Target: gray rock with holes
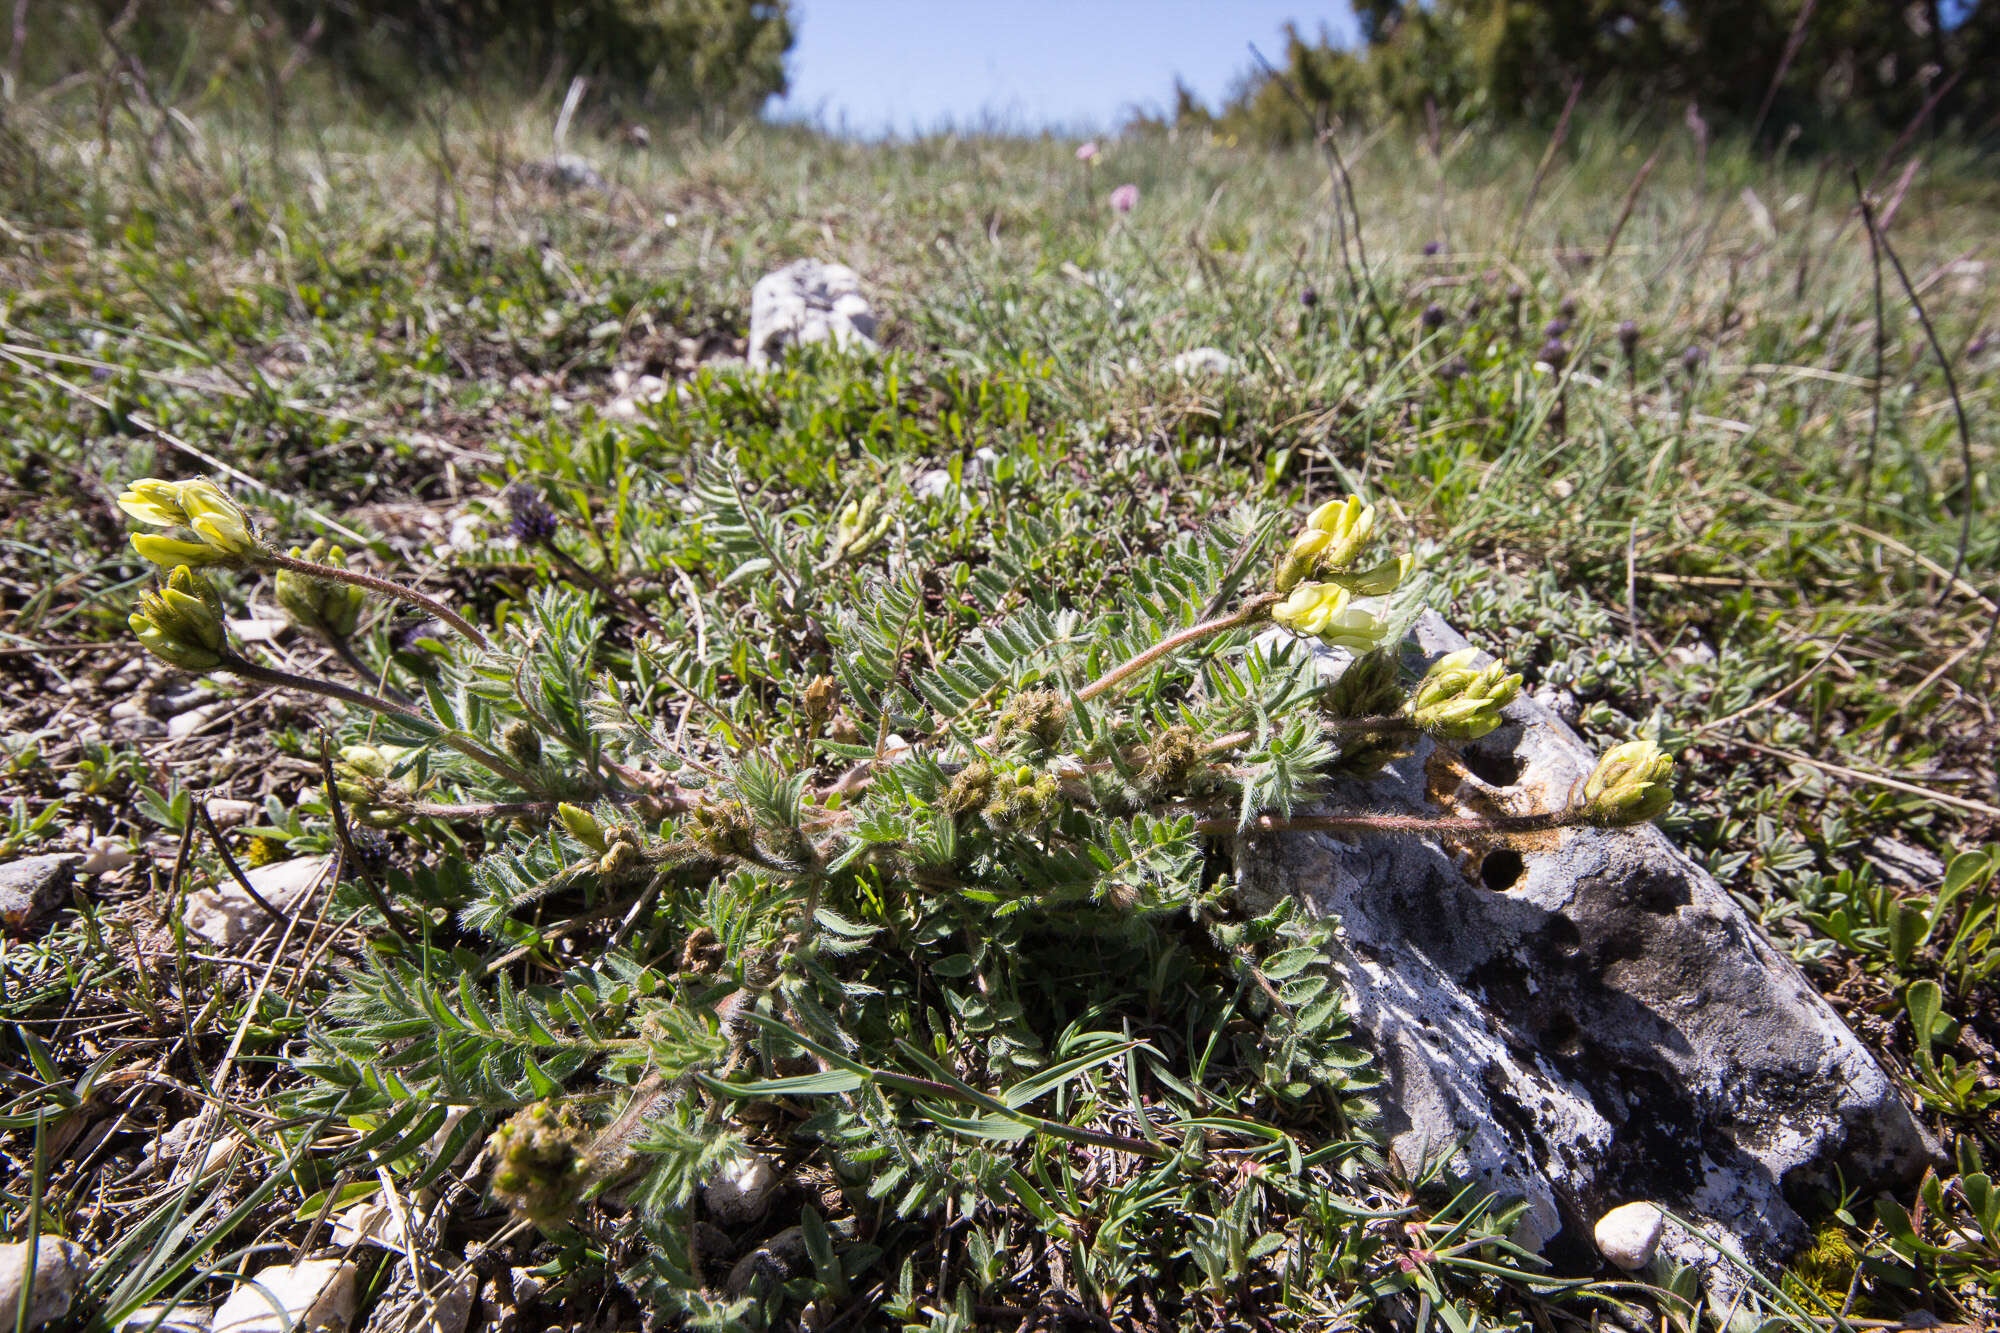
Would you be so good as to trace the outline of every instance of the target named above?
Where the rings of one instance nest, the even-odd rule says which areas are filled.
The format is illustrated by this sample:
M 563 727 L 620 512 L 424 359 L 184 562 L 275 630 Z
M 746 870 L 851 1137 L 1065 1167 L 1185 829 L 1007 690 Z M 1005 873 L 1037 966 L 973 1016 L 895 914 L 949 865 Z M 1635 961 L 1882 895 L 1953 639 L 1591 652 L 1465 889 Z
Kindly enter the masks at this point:
M 1295 893 L 1311 911 L 1339 918 L 1338 967 L 1350 991 L 1352 1022 L 1381 1059 L 1385 1127 L 1405 1168 L 1455 1150 L 1459 1172 L 1527 1205 L 1516 1238 L 1570 1272 L 1597 1268 L 1592 1223 L 1618 1204 L 1649 1200 L 1696 1222 L 1743 1258 L 1764 1266 L 1781 1262 L 1807 1238 L 1794 1202 L 1817 1186 L 1867 1188 L 1910 1180 L 1939 1154 L 1890 1079 L 1828 1004 L 1712 878 L 1651 825 L 1628 830 L 1566 829 L 1487 851 L 1426 838 L 1292 832 L 1243 838 L 1236 851 L 1241 890 L 1253 907 Z M 1327 807 L 1436 814 L 1561 807 L 1595 763 L 1593 751 L 1541 703 L 1526 695 L 1507 708 L 1508 725 L 1468 749 L 1463 767 L 1426 742 L 1375 779 L 1347 784 Z M 1733 1266 L 1684 1228 L 1670 1224 L 1663 1251 L 1732 1287 Z M 1426 660 L 1467 645 L 1438 617 L 1427 613 L 1413 633 Z M 1322 650 L 1322 669 L 1337 674 L 1346 655 Z

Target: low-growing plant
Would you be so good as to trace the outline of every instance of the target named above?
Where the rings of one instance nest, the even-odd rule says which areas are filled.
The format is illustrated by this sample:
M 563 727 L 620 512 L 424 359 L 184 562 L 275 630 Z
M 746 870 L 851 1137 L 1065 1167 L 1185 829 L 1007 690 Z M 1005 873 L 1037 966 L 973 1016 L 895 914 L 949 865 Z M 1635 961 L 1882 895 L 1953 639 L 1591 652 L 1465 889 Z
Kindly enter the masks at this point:
M 1372 771 L 1425 735 L 1448 751 L 1497 728 L 1522 678 L 1466 649 L 1421 667 L 1401 645 L 1421 598 L 1413 566 L 1358 495 L 1320 506 L 1267 565 L 1276 515 L 1247 509 L 1132 560 L 1112 612 L 1086 616 L 1054 593 L 1058 533 L 1019 513 L 970 540 L 943 505 L 859 497 L 826 514 L 759 497 L 729 457 L 710 457 L 683 484 L 629 479 L 683 521 L 657 538 L 709 582 L 693 606 L 643 605 L 618 571 L 561 547 L 567 520 L 521 482 L 508 492 L 508 541 L 549 552 L 561 581 L 526 590 L 484 631 L 437 599 L 304 551 L 281 556 L 212 482 L 136 481 L 120 502 L 150 528 L 132 543 L 167 572 L 131 618 L 140 641 L 173 665 L 321 696 L 345 705 L 326 742 L 324 809 L 382 938 L 295 1062 L 314 1081 L 292 1101 L 370 1128 L 415 1109 L 486 1143 L 491 1194 L 552 1235 L 640 1238 L 627 1280 L 708 1321 L 837 1294 L 886 1253 L 906 1270 L 938 1213 L 973 1221 L 1006 1200 L 1042 1223 L 1081 1289 L 1111 1311 L 1149 1274 L 1176 1272 L 1179 1300 L 1222 1299 L 1257 1272 L 1282 1274 L 1283 1300 L 1369 1302 L 1505 1246 L 1505 1222 L 1469 1193 L 1432 1212 L 1417 1197 L 1357 1214 L 1350 1180 L 1367 1156 L 1368 1060 L 1350 1043 L 1323 923 L 1284 903 L 1254 917 L 1234 898 L 1226 840 L 1241 831 L 1291 828 L 1486 841 L 1573 824 L 1636 824 L 1666 809 L 1673 760 L 1644 738 L 1610 749 L 1570 803 L 1550 810 L 1395 816 L 1329 803 L 1329 775 Z M 754 1145 L 806 1157 L 827 1184 L 809 1279 L 718 1287 L 690 1206 L 701 1183 Z M 379 693 L 266 665 L 229 641 L 221 587 L 201 570 L 273 573 L 286 614 L 329 642 Z M 350 589 L 418 605 L 458 634 L 424 671 L 360 661 L 350 642 L 362 609 Z M 485 848 L 465 873 L 357 864 L 358 824 L 398 831 L 415 848 L 444 848 L 443 829 L 479 825 Z M 978 1306 L 999 1282 L 998 1236 L 979 1233 L 977 1270 L 955 1299 Z M 418 1154 L 402 1168 L 421 1182 L 440 1167 Z

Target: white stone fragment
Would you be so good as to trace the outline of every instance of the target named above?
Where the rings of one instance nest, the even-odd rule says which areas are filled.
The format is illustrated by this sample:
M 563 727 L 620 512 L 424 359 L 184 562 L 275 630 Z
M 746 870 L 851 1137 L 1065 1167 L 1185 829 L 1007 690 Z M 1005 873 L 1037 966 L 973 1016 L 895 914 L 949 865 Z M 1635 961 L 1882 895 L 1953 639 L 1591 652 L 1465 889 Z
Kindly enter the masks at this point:
M 77 868 L 80 873 L 87 876 L 103 875 L 123 868 L 136 858 L 125 838 L 91 838 L 85 845 L 85 858 Z
M 167 734 L 170 740 L 180 740 L 194 735 L 218 720 L 233 706 L 231 701 L 218 700 L 174 714 L 167 723 Z
M 752 289 L 748 361 L 753 369 L 766 369 L 788 346 L 829 341 L 836 349 L 875 350 L 876 315 L 860 288 L 859 276 L 848 266 L 801 259 L 760 279 Z
M 323 1259 L 265 1268 L 234 1290 L 216 1313 L 214 1333 L 314 1333 L 344 1329 L 355 1314 L 358 1297 L 358 1266 L 349 1260 Z
M 225 875 L 216 886 L 189 894 L 184 918 L 189 930 L 211 944 L 226 947 L 254 936 L 273 923 L 270 917 L 232 878 Z M 266 902 L 282 912 L 321 884 L 332 858 L 324 855 L 283 861 L 246 870 L 245 876 Z
M 62 1238 L 43 1236 L 34 1247 L 32 1281 L 30 1277 L 30 1246 L 26 1241 L 0 1246 L 0 1310 L 10 1322 L 26 1294 L 26 1328 L 33 1330 L 68 1313 L 77 1289 L 89 1270 L 89 1255 L 81 1246 Z
M 117 1324 L 115 1333 L 203 1333 L 211 1327 L 214 1313 L 206 1307 L 186 1304 L 166 1306 L 156 1304 L 143 1306 L 134 1310 Z
M 1210 346 L 1203 346 L 1180 353 L 1172 359 L 1170 366 L 1174 373 L 1185 376 L 1211 375 L 1216 376 L 1230 376 L 1236 373 L 1237 364 L 1234 358 L 1217 348 Z
M 227 625 L 232 637 L 243 642 L 274 642 L 288 627 L 290 622 L 282 617 L 246 617 L 229 619 Z
M 759 1220 L 769 1209 L 778 1189 L 778 1179 L 768 1160 L 754 1151 L 745 1151 L 733 1157 L 702 1187 L 703 1203 L 717 1222 L 726 1227 L 740 1226 Z
M 1624 1204 L 1609 1211 L 1596 1224 L 1594 1234 L 1596 1245 L 1607 1261 L 1628 1272 L 1640 1271 L 1650 1263 L 1658 1247 L 1664 1228 L 1665 1216 L 1656 1205 L 1646 1202 Z

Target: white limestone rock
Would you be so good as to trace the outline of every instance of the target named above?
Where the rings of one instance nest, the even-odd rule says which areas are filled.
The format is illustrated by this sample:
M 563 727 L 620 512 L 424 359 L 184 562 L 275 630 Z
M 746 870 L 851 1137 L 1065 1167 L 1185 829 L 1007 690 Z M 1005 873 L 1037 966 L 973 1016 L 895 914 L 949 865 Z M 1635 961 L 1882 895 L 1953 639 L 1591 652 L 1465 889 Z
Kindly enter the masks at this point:
M 256 936 L 268 926 L 275 925 L 269 914 L 226 873 L 215 886 L 188 894 L 184 918 L 190 932 L 217 946 L 227 947 Z M 330 854 L 289 860 L 246 869 L 245 876 L 266 902 L 282 913 L 321 884 L 331 863 Z
M 26 1295 L 26 1327 L 31 1331 L 69 1313 L 77 1289 L 89 1272 L 89 1254 L 78 1244 L 58 1237 L 42 1236 L 34 1246 L 30 1271 L 30 1245 L 24 1241 L 0 1246 L 0 1310 L 10 1322 Z
M 346 1328 L 357 1310 L 359 1268 L 352 1260 L 321 1259 L 268 1267 L 234 1289 L 216 1313 L 213 1333 L 335 1333 Z
M 789 346 L 825 342 L 843 350 L 875 351 L 876 317 L 852 268 L 803 258 L 762 277 L 752 289 L 748 363 L 752 369 L 767 369 Z
M 1179 353 L 1170 361 L 1170 368 L 1175 374 L 1187 377 L 1233 377 L 1238 369 L 1236 360 L 1224 351 L 1211 346 L 1204 346 Z
M 1665 1227 L 1665 1215 L 1655 1204 L 1637 1201 L 1614 1208 L 1600 1218 L 1594 1229 L 1594 1239 L 1598 1249 L 1607 1261 L 1628 1272 L 1642 1271 L 1651 1262 L 1658 1248 Z

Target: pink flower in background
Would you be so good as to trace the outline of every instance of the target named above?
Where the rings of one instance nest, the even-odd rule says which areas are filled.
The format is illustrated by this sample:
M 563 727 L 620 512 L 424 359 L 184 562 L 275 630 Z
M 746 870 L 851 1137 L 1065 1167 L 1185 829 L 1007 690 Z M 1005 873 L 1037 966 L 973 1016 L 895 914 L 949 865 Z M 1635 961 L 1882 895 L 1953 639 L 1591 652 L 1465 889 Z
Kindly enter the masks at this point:
M 1089 165 L 1099 153 L 1098 145 L 1092 140 L 1080 144 L 1075 152 L 1076 159 L 1081 163 Z
M 1136 184 L 1128 183 L 1117 187 L 1110 193 L 1109 200 L 1112 209 L 1119 214 L 1129 214 L 1136 206 L 1139 200 L 1139 190 Z

